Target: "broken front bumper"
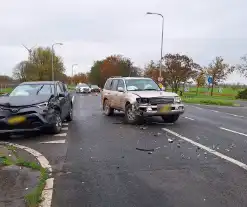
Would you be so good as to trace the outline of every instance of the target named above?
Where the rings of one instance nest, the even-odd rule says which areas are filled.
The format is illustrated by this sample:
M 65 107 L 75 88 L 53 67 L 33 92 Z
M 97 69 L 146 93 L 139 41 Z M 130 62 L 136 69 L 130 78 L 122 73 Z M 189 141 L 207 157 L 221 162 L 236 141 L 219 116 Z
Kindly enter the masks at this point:
M 179 115 L 184 113 L 184 105 L 180 103 L 181 104 L 156 105 L 137 104 L 136 103 L 135 108 L 139 114 L 139 115 L 146 116 L 161 116 L 168 115 L 179 114 Z

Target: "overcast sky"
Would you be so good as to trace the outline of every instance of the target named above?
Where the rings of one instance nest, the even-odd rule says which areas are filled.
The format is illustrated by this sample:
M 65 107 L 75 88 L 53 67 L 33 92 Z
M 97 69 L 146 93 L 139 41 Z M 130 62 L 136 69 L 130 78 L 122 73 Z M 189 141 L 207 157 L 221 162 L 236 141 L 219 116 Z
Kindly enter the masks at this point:
M 67 72 L 71 76 L 71 65 L 75 63 L 79 65 L 74 71 L 83 72 L 89 71 L 94 61 L 112 54 L 121 54 L 131 58 L 136 65 L 142 67 L 152 59 L 157 61 L 160 56 L 161 20 L 159 16 L 144 15 L 147 11 L 163 13 L 165 19 L 164 42 L 164 53 L 184 53 L 190 56 L 198 63 L 206 66 L 216 55 L 224 57 L 227 62 L 231 64 L 237 63 L 242 55 L 247 54 L 247 15 L 246 11 L 247 5 L 247 0 L 147 0 L 26 0 L 10 0 L 1 2 L 0 11 L 0 74 L 11 75 L 15 64 L 28 58 L 28 52 L 20 44 L 24 44 L 29 47 L 36 46 L 49 46 L 55 42 L 63 42 L 64 46 L 56 46 L 55 51 L 63 57 Z M 236 75 L 232 75 L 227 82 L 246 82 L 246 80 Z

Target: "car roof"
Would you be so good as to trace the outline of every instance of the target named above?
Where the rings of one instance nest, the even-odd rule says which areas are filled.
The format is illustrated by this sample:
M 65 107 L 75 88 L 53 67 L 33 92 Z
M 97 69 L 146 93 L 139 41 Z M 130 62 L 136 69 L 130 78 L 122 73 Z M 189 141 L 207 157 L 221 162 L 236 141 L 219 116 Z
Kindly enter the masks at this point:
M 54 81 L 33 81 L 29 82 L 24 82 L 19 85 L 33 84 L 45 84 L 43 85 L 50 84 L 54 84 Z M 60 81 L 55 81 L 55 83 L 60 83 Z

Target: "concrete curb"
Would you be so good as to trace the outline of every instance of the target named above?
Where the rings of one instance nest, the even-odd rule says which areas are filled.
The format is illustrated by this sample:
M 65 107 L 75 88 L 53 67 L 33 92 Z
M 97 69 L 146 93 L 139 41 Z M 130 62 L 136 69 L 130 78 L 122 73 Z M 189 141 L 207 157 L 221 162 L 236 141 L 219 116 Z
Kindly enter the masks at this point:
M 29 153 L 33 155 L 39 162 L 42 167 L 48 170 L 49 173 L 52 173 L 52 168 L 48 161 L 42 154 L 35 150 L 25 146 L 7 142 L 0 142 L 0 144 L 6 145 L 13 146 L 20 149 L 24 150 Z M 46 184 L 44 189 L 42 193 L 42 201 L 40 205 L 40 207 L 51 207 L 52 202 L 53 188 L 54 182 L 54 178 L 50 178 L 46 180 Z

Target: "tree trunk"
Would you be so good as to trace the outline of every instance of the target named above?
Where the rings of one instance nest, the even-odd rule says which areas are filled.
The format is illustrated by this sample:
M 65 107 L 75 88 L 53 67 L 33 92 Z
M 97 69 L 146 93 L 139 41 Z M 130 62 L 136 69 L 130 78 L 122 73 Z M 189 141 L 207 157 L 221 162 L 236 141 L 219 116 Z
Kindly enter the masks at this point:
M 211 89 L 211 96 L 213 96 L 213 94 L 214 84 L 212 84 Z

